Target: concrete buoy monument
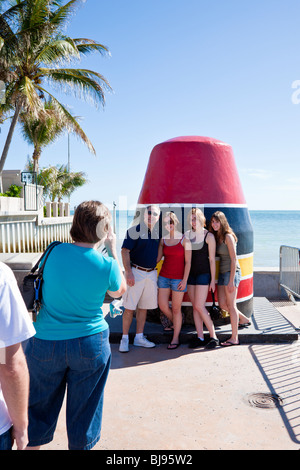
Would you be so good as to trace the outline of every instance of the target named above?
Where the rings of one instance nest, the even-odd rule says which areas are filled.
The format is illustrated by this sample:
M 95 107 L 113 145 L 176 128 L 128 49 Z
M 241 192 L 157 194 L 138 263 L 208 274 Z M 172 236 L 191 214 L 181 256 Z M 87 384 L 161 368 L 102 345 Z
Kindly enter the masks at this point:
M 221 210 L 226 216 L 228 221 L 238 238 L 237 249 L 237 255 L 241 269 L 242 278 L 239 287 L 237 297 L 237 305 L 240 311 L 250 318 L 253 312 L 253 231 L 249 213 L 236 166 L 233 151 L 231 146 L 213 138 L 194 136 L 186 136 L 171 139 L 155 146 L 152 150 L 138 202 L 138 207 L 156 204 L 160 206 L 162 213 L 172 210 L 177 216 L 182 226 L 183 233 L 190 228 L 187 223 L 187 215 L 192 207 L 198 207 L 203 211 L 208 223 L 214 211 Z M 191 306 L 187 293 L 183 300 L 183 306 Z M 210 293 L 206 301 L 208 306 L 212 304 Z M 217 260 L 217 275 L 218 273 L 218 258 Z

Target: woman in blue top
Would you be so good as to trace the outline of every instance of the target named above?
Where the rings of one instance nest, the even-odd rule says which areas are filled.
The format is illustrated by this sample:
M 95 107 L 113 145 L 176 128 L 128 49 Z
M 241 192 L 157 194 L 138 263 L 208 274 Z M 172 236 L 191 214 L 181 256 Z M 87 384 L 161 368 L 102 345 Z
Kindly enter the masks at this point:
M 37 448 L 51 441 L 67 387 L 67 431 L 70 450 L 89 450 L 100 440 L 104 389 L 110 366 L 111 356 L 108 325 L 103 316 L 102 307 L 106 292 L 113 298 L 119 298 L 126 290 L 126 284 L 116 254 L 116 239 L 110 227 L 111 216 L 107 208 L 99 201 L 89 201 L 81 204 L 76 209 L 70 234 L 74 243 L 63 243 L 55 247 L 48 258 L 44 269 L 43 304 L 35 324 L 36 336 L 29 341 L 26 350 L 27 361 L 30 375 L 29 422 L 29 448 Z M 103 242 L 110 257 L 105 257 L 96 250 Z

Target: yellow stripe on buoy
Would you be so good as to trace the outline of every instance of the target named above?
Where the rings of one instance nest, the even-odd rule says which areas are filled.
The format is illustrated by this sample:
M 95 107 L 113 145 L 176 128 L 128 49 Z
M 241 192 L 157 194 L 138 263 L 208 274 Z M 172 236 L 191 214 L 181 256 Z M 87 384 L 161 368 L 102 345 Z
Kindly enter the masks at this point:
M 241 270 L 241 277 L 244 278 L 246 277 L 253 276 L 253 253 L 248 253 L 250 254 L 241 255 L 237 256 Z M 216 257 L 216 280 L 218 279 L 219 273 L 219 261 L 220 263 L 219 257 Z
M 241 276 L 242 278 L 246 277 L 253 276 L 253 253 L 249 253 L 251 254 L 247 254 L 238 256 L 238 259 L 241 270 Z
M 164 259 L 163 261 L 163 259 L 158 262 L 156 267 L 157 271 L 157 275 L 159 276 L 160 271 L 162 267 Z

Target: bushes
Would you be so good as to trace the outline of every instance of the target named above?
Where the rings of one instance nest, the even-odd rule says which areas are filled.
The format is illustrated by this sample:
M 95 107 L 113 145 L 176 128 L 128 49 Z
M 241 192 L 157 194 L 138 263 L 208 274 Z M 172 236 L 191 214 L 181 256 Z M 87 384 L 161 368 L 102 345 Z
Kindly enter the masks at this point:
M 17 186 L 19 185 L 12 184 L 9 188 L 5 193 L 0 193 L 0 196 L 7 197 L 20 197 L 21 192 L 22 188 L 22 186 Z

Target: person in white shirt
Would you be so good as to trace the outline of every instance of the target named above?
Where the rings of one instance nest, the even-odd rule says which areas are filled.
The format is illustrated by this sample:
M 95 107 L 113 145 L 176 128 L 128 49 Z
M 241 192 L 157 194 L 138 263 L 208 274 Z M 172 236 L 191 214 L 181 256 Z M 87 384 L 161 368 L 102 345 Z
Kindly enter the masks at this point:
M 27 432 L 28 424 L 28 411 L 29 377 L 26 360 L 22 347 L 22 342 L 35 335 L 35 331 L 17 284 L 14 274 L 8 266 L 0 261 L 0 450 L 11 450 L 15 441 L 18 450 L 24 450 L 28 442 Z

